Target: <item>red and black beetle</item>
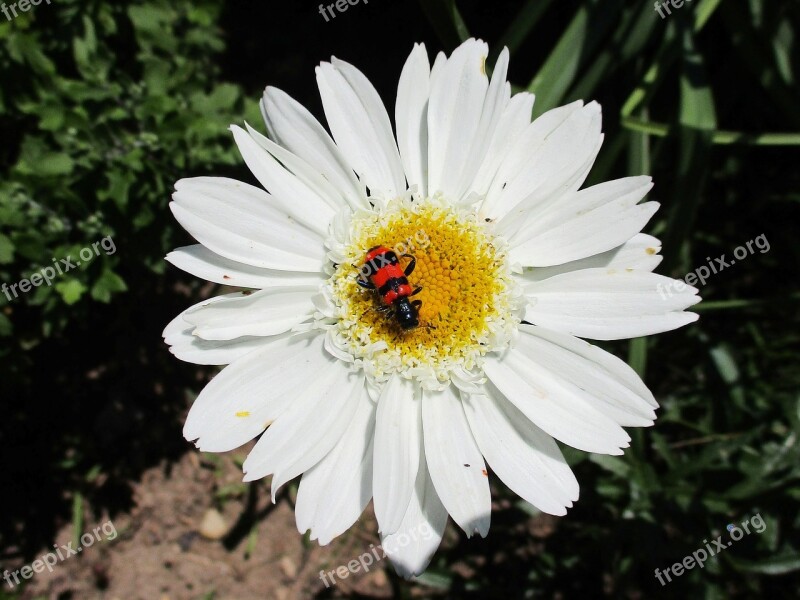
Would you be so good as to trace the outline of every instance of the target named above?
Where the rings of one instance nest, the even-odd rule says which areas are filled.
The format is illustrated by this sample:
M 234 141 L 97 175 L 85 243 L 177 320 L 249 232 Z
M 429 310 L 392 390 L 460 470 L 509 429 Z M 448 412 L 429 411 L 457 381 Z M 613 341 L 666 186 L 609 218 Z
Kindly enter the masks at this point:
M 376 246 L 370 248 L 360 269 L 360 275 L 356 279 L 358 284 L 366 289 L 377 290 L 384 305 L 378 310 L 388 313 L 394 313 L 395 318 L 402 329 L 409 330 L 418 326 L 419 322 L 418 313 L 422 300 L 409 301 L 409 297 L 419 293 L 422 288 L 412 289 L 407 278 L 414 270 L 417 261 L 413 256 L 407 255 L 412 259 L 404 271 L 400 266 L 398 256 L 394 251 L 384 246 Z

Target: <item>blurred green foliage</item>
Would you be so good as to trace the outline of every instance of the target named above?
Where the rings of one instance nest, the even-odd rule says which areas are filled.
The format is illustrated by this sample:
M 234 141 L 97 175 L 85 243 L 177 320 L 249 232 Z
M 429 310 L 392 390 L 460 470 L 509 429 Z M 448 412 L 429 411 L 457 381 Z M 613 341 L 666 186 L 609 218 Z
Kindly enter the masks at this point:
M 499 2 L 424 0 L 394 9 L 393 17 L 416 23 L 426 16 L 440 40 L 428 43 L 429 50 L 450 49 L 471 34 L 487 39 L 495 55 L 504 44 L 512 51 L 510 76 L 516 88 L 536 92 L 535 114 L 575 99 L 598 99 L 603 106 L 606 141 L 589 182 L 649 172 L 657 183 L 650 197 L 663 203 L 648 231 L 663 239 L 665 260 L 658 272 L 680 277 L 764 233 L 772 246 L 712 277 L 702 289 L 701 321 L 677 332 L 608 347 L 641 372 L 663 406 L 655 427 L 635 432 L 625 457 L 605 457 L 565 451 L 581 484 L 581 498 L 567 517 L 549 522 L 544 531 L 531 527 L 533 510 L 494 481 L 497 507 L 488 539 L 468 541 L 452 535 L 420 583 L 392 582 L 399 595 L 408 596 L 414 586 L 453 597 L 797 597 L 800 593 L 800 371 L 798 367 L 798 204 L 800 200 L 800 88 L 798 84 L 800 5 L 796 0 L 693 0 L 662 20 L 650 1 L 592 0 Z M 199 284 L 165 278 L 164 253 L 186 240 L 166 208 L 174 181 L 186 176 L 220 174 L 248 177 L 227 132 L 229 123 L 260 122 L 253 81 L 227 82 L 219 63 L 225 50 L 221 0 L 121 2 L 61 0 L 0 24 L 0 132 L 0 281 L 10 284 L 110 234 L 118 250 L 10 302 L 0 293 L 0 389 L 8 409 L 0 440 L 17 461 L 23 438 L 37 427 L 35 402 L 76 402 L 77 422 L 60 426 L 69 409 L 48 408 L 53 424 L 36 466 L 52 484 L 51 496 L 76 489 L 99 505 L 109 490 L 90 487 L 100 471 L 119 483 L 135 475 L 123 464 L 168 440 L 148 423 L 166 423 L 180 444 L 176 394 L 150 397 L 150 388 L 106 398 L 97 390 L 168 377 L 157 335 L 169 315 L 198 296 Z M 662 588 L 654 576 L 736 523 L 759 513 L 768 525 L 763 534 L 747 536 L 700 569 L 695 568 Z M 21 516 L 0 532 L 31 554 L 48 535 L 27 536 L 43 517 L 27 507 L 35 493 L 18 494 Z M 85 360 L 48 371 L 43 362 L 67 361 L 77 339 L 98 328 L 106 331 L 115 359 L 99 347 Z M 134 434 L 129 438 L 96 439 L 114 420 L 102 410 L 106 403 Z M 255 38 L 228 62 L 250 65 L 269 43 Z M 273 35 L 288 38 L 278 59 L 292 65 L 293 48 L 306 43 L 281 24 Z M 368 51 L 374 56 L 405 56 L 416 38 Z M 34 471 L 16 467 L 6 477 L 20 479 Z M 56 510 L 68 515 L 72 505 L 59 497 Z M 188 386 L 187 370 L 169 380 Z M 257 27 L 277 8 L 264 6 Z M 370 3 L 371 15 L 391 9 Z M 78 393 L 94 384 L 91 401 Z M 69 370 L 93 368 L 91 377 Z
M 219 81 L 215 59 L 224 46 L 216 23 L 221 8 L 216 1 L 178 5 L 172 2 L 123 3 L 63 1 L 56 6 L 41 5 L 9 22 L 0 22 L 0 75 L 4 84 L 0 93 L 4 145 L 0 153 L 4 175 L 0 187 L 0 278 L 13 283 L 50 264 L 53 258 L 76 257 L 81 248 L 109 234 L 139 264 L 122 266 L 120 256 L 101 256 L 90 265 L 68 273 L 55 287 L 40 286 L 23 298 L 0 302 L 12 305 L 0 315 L 0 335 L 31 339 L 50 336 L 90 307 L 92 301 L 106 303 L 127 289 L 125 270 L 149 270 L 155 275 L 164 272 L 163 252 L 173 244 L 173 225 L 164 217 L 172 186 L 184 173 L 206 171 L 236 163 L 237 156 L 228 141 L 227 124 L 241 120 L 245 110 L 240 87 Z M 42 331 L 28 330 L 9 314 L 30 309 L 37 317 L 29 321 Z
M 219 23 L 221 2 L 117 2 L 61 0 L 36 6 L 11 21 L 0 16 L 0 173 L 0 282 L 9 285 L 7 294 L 0 294 L 0 395 L 4 404 L 0 429 L 9 512 L 0 524 L 1 545 L 27 557 L 50 538 L 60 519 L 69 520 L 71 502 L 85 489 L 97 508 L 118 509 L 131 503 L 126 481 L 136 478 L 143 468 L 182 449 L 178 418 L 183 398 L 174 381 L 187 380 L 186 368 L 164 355 L 159 333 L 194 288 L 185 285 L 181 294 L 164 280 L 166 251 L 186 241 L 167 208 L 174 182 L 187 175 L 223 171 L 238 164 L 238 156 L 229 140 L 228 124 L 258 115 L 257 104 L 245 103 L 241 87 L 221 80 L 219 58 L 225 46 Z M 9 287 L 62 259 L 79 260 L 79 252 L 110 235 L 116 252 L 99 251 L 93 259 L 16 299 Z

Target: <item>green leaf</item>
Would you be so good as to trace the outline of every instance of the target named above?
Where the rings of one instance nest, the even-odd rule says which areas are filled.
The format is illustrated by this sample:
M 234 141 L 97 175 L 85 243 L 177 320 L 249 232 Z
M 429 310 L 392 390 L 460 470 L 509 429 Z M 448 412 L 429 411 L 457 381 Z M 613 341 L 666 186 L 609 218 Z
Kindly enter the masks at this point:
M 73 158 L 69 154 L 62 152 L 55 152 L 47 148 L 40 139 L 28 136 L 23 143 L 20 159 L 17 165 L 18 172 L 24 175 L 47 176 L 62 176 L 71 173 L 75 165 Z
M 140 6 L 132 6 L 128 8 L 128 15 L 135 28 L 140 32 L 144 32 L 158 36 L 164 31 L 166 24 L 176 17 L 174 9 L 158 6 L 151 4 Z
M 787 18 L 780 23 L 772 43 L 776 65 L 785 85 L 794 85 L 794 70 L 792 64 L 793 60 L 794 32 Z
M 25 63 L 34 71 L 44 76 L 48 76 L 53 75 L 56 71 L 55 64 L 43 53 L 35 35 L 18 33 L 11 35 L 7 47 L 12 58 L 18 62 Z
M 41 110 L 43 108 L 39 124 L 40 128 L 46 131 L 59 131 L 63 126 L 65 118 L 63 107 L 56 105 L 49 105 L 45 107 L 37 107 Z
M 67 305 L 72 305 L 78 302 L 83 295 L 87 288 L 79 280 L 71 279 L 69 281 L 56 283 L 55 287 Z
M 72 172 L 74 168 L 74 162 L 71 156 L 65 153 L 51 153 L 44 156 L 37 170 L 37 175 L 48 176 L 57 176 L 66 175 Z
M 0 336 L 5 337 L 12 335 L 13 331 L 13 325 L 10 319 L 4 314 L 0 311 Z
M 83 530 L 84 515 L 83 514 L 83 497 L 80 491 L 75 491 L 73 496 L 72 515 L 72 543 L 75 548 L 80 548 L 81 544 L 80 537 Z
M 698 52 L 695 46 L 694 35 L 692 31 L 688 30 L 684 32 L 684 66 L 680 81 L 680 111 L 679 120 L 681 124 L 687 127 L 703 130 L 716 130 L 717 122 L 713 93 L 711 89 L 702 54 Z
M 716 145 L 741 145 L 764 146 L 793 146 L 800 145 L 800 133 L 750 133 L 738 131 L 717 130 L 710 133 L 710 142 Z M 646 119 L 634 117 L 623 117 L 622 122 L 623 127 L 630 131 L 643 133 L 659 137 L 666 137 L 674 134 L 674 128 L 667 124 L 650 121 Z
M 433 588 L 445 590 L 450 589 L 452 582 L 452 575 L 446 571 L 442 571 L 437 569 L 430 568 L 414 579 L 418 582 L 423 585 Z
M 510 25 L 500 39 L 497 45 L 499 49 L 507 47 L 512 56 L 519 47 L 525 40 L 536 25 L 540 20 L 552 3 L 552 0 L 526 0 L 525 4 L 519 11 L 514 18 L 510 19 Z
M 667 218 L 666 231 L 662 239 L 664 251 L 664 269 L 669 272 L 677 267 L 681 273 L 689 269 L 687 250 L 684 244 L 692 232 L 703 195 L 705 180 L 708 176 L 707 161 L 710 153 L 711 141 L 710 133 L 692 128 L 679 128 L 677 157 L 678 158 L 677 171 L 674 175 L 674 182 L 671 201 Z
M 418 0 L 426 16 L 442 42 L 446 47 L 453 48 L 471 36 L 456 5 L 455 0 Z
M 581 100 L 593 97 L 602 84 L 614 73 L 632 68 L 653 38 L 655 27 L 661 24 L 652 18 L 652 8 L 644 3 L 638 11 L 630 10 L 624 12 L 610 40 L 602 45 L 595 54 L 590 65 L 583 71 L 566 98 L 566 101 Z
M 629 352 L 628 363 L 639 376 L 643 378 L 646 370 L 647 358 L 647 338 L 635 338 L 630 340 L 629 347 Z
M 122 170 L 111 170 L 106 173 L 106 177 L 109 181 L 107 188 L 98 191 L 97 196 L 100 201 L 111 199 L 122 213 L 126 211 L 129 198 L 129 192 L 136 178 L 134 174 L 130 172 Z
M 577 79 L 580 68 L 596 51 L 602 39 L 616 21 L 623 4 L 618 0 L 611 0 L 601 3 L 594 1 L 586 2 L 580 7 L 542 66 L 526 88 L 537 95 L 533 115 L 537 116 L 560 104 L 567 91 Z
M 590 457 L 590 461 L 620 478 L 625 479 L 629 477 L 630 473 L 630 466 L 626 463 L 624 459 L 607 455 L 591 454 Z
M 745 561 L 729 557 L 738 569 L 748 572 L 768 575 L 772 576 L 785 575 L 800 570 L 800 554 L 796 553 L 788 553 L 790 554 L 781 555 L 758 561 Z
M 731 58 L 743 67 L 744 75 L 748 72 L 766 92 L 783 117 L 788 120 L 793 129 L 800 127 L 800 113 L 798 109 L 798 93 L 796 87 L 789 87 L 778 74 L 775 65 L 776 56 L 766 36 L 761 34 L 754 25 L 753 19 L 742 2 L 723 2 L 721 12 L 734 54 Z
M 0 264 L 8 264 L 12 262 L 14 257 L 14 246 L 11 240 L 5 235 L 0 233 Z
M 723 0 L 701 0 L 701 2 L 696 6 L 694 16 L 694 30 L 699 32 L 704 28 L 708 21 L 720 5 Z
M 82 39 L 77 37 L 73 39 L 73 55 L 77 65 L 83 74 L 91 76 L 92 72 L 92 65 L 97 49 L 97 41 L 93 24 L 87 16 L 83 16 L 83 22 L 85 31 L 85 35 Z
M 647 105 L 665 79 L 670 66 L 679 55 L 679 46 L 678 39 L 675 33 L 675 27 L 671 24 L 667 28 L 664 41 L 658 50 L 652 62 L 639 83 L 625 101 L 621 110 L 621 116 L 626 117 L 631 115 L 641 106 Z
M 92 287 L 91 292 L 92 298 L 100 302 L 107 303 L 111 301 L 112 294 L 127 291 L 127 287 L 123 279 L 113 272 L 109 270 L 104 270 L 101 276 Z
M 710 350 L 712 359 L 721 377 L 725 383 L 730 384 L 736 383 L 739 379 L 739 370 L 733 357 L 729 349 L 722 344 Z

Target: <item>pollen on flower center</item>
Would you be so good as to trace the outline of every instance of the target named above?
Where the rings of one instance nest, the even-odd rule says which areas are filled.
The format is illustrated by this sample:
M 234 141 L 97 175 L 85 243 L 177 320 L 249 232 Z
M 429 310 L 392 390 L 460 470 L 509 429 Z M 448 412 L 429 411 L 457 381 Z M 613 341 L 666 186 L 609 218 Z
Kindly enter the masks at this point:
M 379 245 L 387 245 L 398 254 L 401 268 L 408 268 L 412 255 L 416 260 L 416 268 L 408 277 L 410 285 L 422 290 L 414 297 L 422 302 L 419 312 L 420 326 L 410 331 L 400 331 L 395 320 L 375 310 L 381 302 L 378 294 L 357 287 L 349 291 L 349 301 L 357 312 L 361 310 L 360 322 L 371 327 L 374 340 L 385 340 L 389 346 L 407 354 L 416 352 L 421 347 L 439 349 L 444 352 L 475 341 L 485 327 L 486 316 L 493 312 L 495 295 L 500 284 L 494 276 L 498 266 L 494 248 L 483 240 L 479 234 L 443 210 L 427 208 L 412 215 L 399 213 L 362 243 L 368 248 Z
M 356 359 L 363 359 L 364 368 L 379 379 L 395 371 L 440 382 L 448 382 L 454 369 L 469 372 L 475 368 L 480 357 L 507 340 L 510 331 L 519 321 L 512 318 L 514 304 L 513 281 L 507 267 L 504 245 L 487 233 L 483 223 L 471 212 L 462 212 L 433 200 L 415 201 L 400 199 L 381 210 L 358 215 L 352 220 L 348 241 L 342 245 L 342 257 L 329 283 L 332 301 L 339 309 L 334 341 Z M 366 289 L 358 284 L 368 249 L 384 245 L 398 256 L 400 270 L 408 270 L 413 258 L 417 264 L 407 277 L 411 289 L 422 288 L 408 300 L 420 300 L 418 327 L 404 330 L 377 290 Z

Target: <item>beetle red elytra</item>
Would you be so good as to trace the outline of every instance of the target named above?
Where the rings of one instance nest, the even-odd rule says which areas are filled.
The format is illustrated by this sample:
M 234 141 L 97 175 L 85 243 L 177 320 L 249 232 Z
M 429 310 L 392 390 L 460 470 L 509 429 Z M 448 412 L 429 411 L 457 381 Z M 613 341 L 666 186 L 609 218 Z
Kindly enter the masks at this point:
M 407 278 L 413 271 L 416 265 L 416 258 L 410 255 L 400 255 L 411 259 L 405 270 L 401 268 L 398 256 L 392 249 L 379 245 L 371 248 L 367 251 L 364 262 L 360 269 L 360 275 L 356 279 L 358 284 L 364 288 L 378 291 L 382 304 L 381 311 L 392 315 L 403 330 L 413 329 L 419 325 L 419 307 L 423 304 L 421 300 L 409 301 L 410 297 L 420 292 L 422 288 L 412 289 Z

